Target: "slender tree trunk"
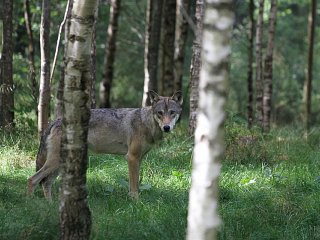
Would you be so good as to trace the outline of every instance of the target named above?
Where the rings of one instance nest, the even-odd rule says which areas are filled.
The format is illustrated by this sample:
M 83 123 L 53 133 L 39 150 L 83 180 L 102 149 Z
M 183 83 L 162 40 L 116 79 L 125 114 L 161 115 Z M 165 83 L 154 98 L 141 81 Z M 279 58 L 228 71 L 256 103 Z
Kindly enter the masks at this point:
M 151 90 L 158 91 L 158 58 L 160 38 L 161 20 L 162 9 L 163 1 L 161 0 L 153 1 L 155 0 L 148 0 L 147 4 L 146 17 L 145 43 L 144 54 L 144 91 L 142 103 L 142 106 L 150 105 L 150 100 L 147 93 Z
M 160 38 L 159 53 L 158 60 L 159 64 L 158 65 L 158 87 L 159 87 L 158 91 L 161 95 L 163 92 L 163 87 L 164 69 L 164 30 L 165 26 L 164 17 L 164 12 L 165 8 L 164 5 L 166 4 L 166 0 L 163 0 L 163 3 L 161 11 L 162 12 L 161 16 L 160 33 Z
M 248 124 L 248 128 L 251 129 L 253 124 L 254 119 L 253 106 L 253 45 L 254 25 L 254 0 L 250 0 L 249 3 L 249 13 L 248 34 L 248 59 L 247 80 L 247 89 L 248 93 L 247 112 Z
M 3 99 L 2 95 L 3 89 L 2 90 L 3 85 L 3 81 L 2 68 L 3 70 L 2 63 L 2 59 L 3 41 L 3 17 L 4 13 L 2 8 L 0 8 L 0 130 L 3 125 Z M 2 6 L 4 5 L 4 1 L 2 0 L 0 0 L 0 5 Z
M 119 0 L 111 0 L 110 16 L 109 20 L 107 40 L 106 50 L 105 57 L 105 65 L 103 77 L 102 81 L 100 85 L 100 107 L 110 107 L 111 105 L 110 100 L 110 96 L 111 88 L 113 77 L 113 72 L 115 56 L 116 48 L 116 40 L 118 28 L 118 19 L 120 11 L 120 7 L 121 1 Z
M 1 81 L 2 83 L 0 87 L 1 108 L 2 106 L 1 113 L 2 116 L 1 121 L 1 125 L 5 130 L 10 131 L 14 128 L 14 98 L 13 75 L 13 67 L 12 63 L 13 59 L 13 45 L 12 36 L 13 26 L 12 22 L 13 6 L 13 0 L 3 0 L 3 9 L 6 9 L 3 13 L 3 46 L 1 60 Z
M 63 103 L 62 98 L 63 98 L 64 80 L 65 76 L 63 75 L 65 74 L 64 67 L 62 67 L 61 70 L 60 74 L 60 78 L 58 84 L 56 96 L 55 111 L 55 119 L 59 119 L 62 118 L 62 107 Z
M 201 64 L 201 44 L 202 28 L 203 8 L 204 8 L 203 4 L 203 0 L 196 0 L 196 11 L 195 15 L 196 23 L 196 27 L 195 38 L 193 42 L 193 48 L 192 57 L 190 71 L 190 105 L 189 126 L 189 135 L 193 135 L 196 128 L 199 96 L 199 83 Z
M 38 104 L 38 88 L 36 80 L 35 64 L 34 55 L 34 41 L 32 28 L 30 12 L 30 7 L 29 0 L 24 0 L 24 17 L 29 41 L 28 42 L 28 56 L 30 73 L 31 85 L 32 97 L 36 106 L 37 102 Z M 36 108 L 36 114 L 38 117 L 38 112 Z
M 64 37 L 65 41 L 64 49 L 63 62 L 61 65 L 61 72 L 56 95 L 55 114 L 55 119 L 62 118 L 62 109 L 63 99 L 62 101 L 63 95 L 64 83 L 65 71 L 67 48 L 68 37 L 69 33 L 70 25 L 71 12 L 73 5 L 73 0 L 68 0 L 68 3 L 65 12 L 65 19 L 60 26 L 61 29 L 64 29 Z M 54 74 L 51 74 L 51 78 L 52 76 Z
M 229 55 L 231 51 L 230 41 L 231 37 L 231 29 L 233 25 L 233 15 L 232 0 L 218 0 L 213 2 L 206 0 L 204 11 L 202 42 L 202 64 L 199 88 L 200 92 L 199 101 L 199 110 L 195 135 L 195 144 L 193 158 L 192 181 L 189 198 L 188 223 L 187 240 L 207 240 L 217 239 L 217 228 L 220 223 L 218 212 L 218 180 L 220 172 L 220 162 L 224 152 L 224 132 L 223 128 L 225 116 L 225 107 L 227 92 L 227 87 L 229 66 Z
M 38 133 L 40 137 L 43 131 L 45 130 L 48 124 L 49 114 L 50 92 L 50 4 L 50 0 L 42 0 L 42 11 L 40 31 L 40 44 L 41 60 L 40 87 L 39 91 L 38 118 Z
M 161 90 L 162 90 L 161 94 L 167 96 L 172 95 L 174 92 L 174 47 L 175 39 L 176 5 L 176 0 L 165 0 L 163 7 L 163 27 L 161 28 L 163 36 L 162 48 L 163 54 L 162 52 L 163 61 L 160 61 L 163 63 L 162 70 L 163 71 L 162 76 L 161 83 L 162 87 Z
M 0 31 L 0 52 L 2 53 L 3 36 L 3 28 L 4 12 L 3 8 L 4 7 L 0 8 L 0 28 L 1 26 Z M 1 7 L 2 6 L 4 6 L 4 0 L 0 0 Z M 1 60 L 1 56 L 0 58 Z
M 90 101 L 91 99 L 91 107 L 92 109 L 96 108 L 96 68 L 96 27 L 98 16 L 98 11 L 96 11 L 95 14 L 95 20 L 93 26 L 92 42 L 91 53 L 91 65 L 90 63 L 91 69 L 91 81 L 92 83 Z
M 263 28 L 263 20 L 264 4 L 264 0 L 259 0 L 259 11 L 257 24 L 256 29 L 256 119 L 259 126 L 262 127 L 263 117 L 263 73 L 262 54 L 262 50 Z
M 306 137 L 307 135 L 310 127 L 311 105 L 311 100 L 312 84 L 312 80 L 313 58 L 314 39 L 315 31 L 315 22 L 317 6 L 317 2 L 316 0 L 312 0 L 310 6 L 310 10 L 308 20 L 308 63 L 305 80 L 304 83 L 304 90 L 303 95 L 305 108 L 304 113 L 304 117 L 305 131 Z
M 69 9 L 71 0 L 68 0 L 63 21 L 62 22 L 60 25 L 58 33 L 58 37 L 57 39 L 55 52 L 52 65 L 50 76 L 50 86 L 52 82 L 55 69 L 56 63 L 58 56 L 60 44 L 60 42 L 62 31 L 65 25 L 66 19 L 67 21 L 68 9 Z
M 267 51 L 265 59 L 264 80 L 263 106 L 263 131 L 265 132 L 269 132 L 270 128 L 271 109 L 272 105 L 272 82 L 273 70 L 272 66 L 273 62 L 273 56 L 274 40 L 276 20 L 277 8 L 277 0 L 272 0 L 271 3 L 270 13 L 269 18 L 269 23 L 268 42 Z
M 73 6 L 70 29 L 68 40 L 67 54 L 65 72 L 65 80 L 63 98 L 63 126 L 61 155 L 62 163 L 61 168 L 60 211 L 60 239 L 89 239 L 91 227 L 91 214 L 87 202 L 86 175 L 88 157 L 87 150 L 87 141 L 88 127 L 90 115 L 90 93 L 91 89 L 90 58 L 92 43 L 92 35 L 95 12 L 97 9 L 98 0 L 75 0 Z
M 188 22 L 186 18 L 184 17 L 183 13 L 184 11 L 187 15 L 189 13 L 190 5 L 190 0 L 177 0 L 176 15 L 176 20 L 175 41 L 174 64 L 174 89 L 177 90 L 182 90 L 182 82 L 184 66 L 185 48 L 186 43 L 188 34 Z

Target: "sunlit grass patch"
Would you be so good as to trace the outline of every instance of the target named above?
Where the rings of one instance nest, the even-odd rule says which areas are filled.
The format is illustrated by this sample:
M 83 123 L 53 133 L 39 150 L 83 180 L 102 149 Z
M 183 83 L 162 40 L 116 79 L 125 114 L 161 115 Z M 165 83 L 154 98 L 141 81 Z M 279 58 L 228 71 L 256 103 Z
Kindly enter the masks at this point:
M 0 130 L 0 171 L 12 171 L 18 169 L 24 169 L 30 166 L 30 164 L 34 164 L 35 155 L 37 150 L 36 148 L 38 143 L 38 141 L 35 135 L 31 135 L 28 132 L 18 131 L 14 133 L 6 134 Z
M 223 222 L 219 235 L 220 239 L 316 239 L 320 237 L 320 217 L 316 214 L 319 210 L 319 204 L 315 204 L 320 197 L 320 183 L 319 179 L 320 167 L 320 150 L 313 145 L 318 143 L 304 139 L 302 129 L 285 128 L 277 129 L 265 136 L 252 131 L 250 136 L 255 136 L 255 141 L 244 144 L 238 140 L 243 136 L 248 136 L 248 130 L 243 130 L 241 124 L 232 123 L 232 130 L 227 142 L 226 158 L 223 163 L 223 168 L 220 180 L 220 211 Z
M 19 169 L 23 169 L 29 167 L 30 165 L 34 160 L 34 156 L 20 149 L 16 146 L 12 146 L 14 147 L 2 147 L 0 150 L 0 171 L 13 171 Z

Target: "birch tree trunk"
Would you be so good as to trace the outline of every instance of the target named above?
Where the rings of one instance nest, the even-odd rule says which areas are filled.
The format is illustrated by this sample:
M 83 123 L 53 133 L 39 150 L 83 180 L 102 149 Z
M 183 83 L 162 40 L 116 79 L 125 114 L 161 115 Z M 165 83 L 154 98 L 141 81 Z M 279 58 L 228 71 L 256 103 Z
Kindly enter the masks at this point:
M 24 0 L 24 15 L 25 23 L 27 31 L 28 39 L 28 54 L 29 66 L 31 85 L 32 97 L 35 104 L 35 107 L 38 102 L 38 88 L 36 80 L 35 65 L 34 54 L 34 41 L 32 28 L 30 12 L 30 5 L 29 0 Z M 36 108 L 36 114 L 38 117 L 38 112 Z
M 163 35 L 162 50 L 162 55 L 163 60 L 161 61 L 163 65 L 161 69 L 163 74 L 161 74 L 162 78 L 160 79 L 162 87 L 161 88 L 161 94 L 165 96 L 172 96 L 175 90 L 174 87 L 174 45 L 175 39 L 176 5 L 176 0 L 165 0 L 163 7 L 163 26 L 161 26 L 161 34 Z
M 188 34 L 188 22 L 185 16 L 183 14 L 188 15 L 190 7 L 190 0 L 177 0 L 176 13 L 175 47 L 174 58 L 174 89 L 177 90 L 182 90 L 182 82 L 184 66 L 185 48 L 186 43 Z
M 48 124 L 49 114 L 50 92 L 50 4 L 50 0 L 42 0 L 42 10 L 40 32 L 40 41 L 41 63 L 40 81 L 39 88 L 39 93 L 38 114 L 38 135 L 41 136 L 43 131 L 45 130 Z
M 311 105 L 312 80 L 313 58 L 314 39 L 315 31 L 315 22 L 317 6 L 317 2 L 316 0 L 312 0 L 310 6 L 310 10 L 308 20 L 308 62 L 305 80 L 304 83 L 303 100 L 305 106 L 304 107 L 304 116 L 305 132 L 306 137 L 307 135 L 310 127 Z
M 273 56 L 274 40 L 276 20 L 277 8 L 277 0 L 272 0 L 271 5 L 269 19 L 269 20 L 268 43 L 266 57 L 265 58 L 264 81 L 263 102 L 263 131 L 265 132 L 269 132 L 270 128 L 271 109 L 272 105 L 272 87 L 273 83 L 272 82 L 273 70 L 272 66 L 273 62 Z
M 95 12 L 97 9 L 98 0 L 75 0 L 72 11 L 71 20 L 70 31 L 67 44 L 64 91 L 63 96 L 63 116 L 61 158 L 62 159 L 61 172 L 60 205 L 60 239 L 89 239 L 91 227 L 91 214 L 87 202 L 86 175 L 88 157 L 87 150 L 87 141 L 88 127 L 90 115 L 90 97 L 91 85 L 90 62 L 90 56 L 92 44 L 92 35 Z
M 247 101 L 247 125 L 249 129 L 251 129 L 253 124 L 254 119 L 253 106 L 253 45 L 254 25 L 254 2 L 255 1 L 251 0 L 249 2 L 249 13 L 248 34 L 248 50 L 247 48 L 248 54 L 248 59 L 247 80 L 247 90 L 248 94 Z
M 220 172 L 220 162 L 224 152 L 224 132 L 223 128 L 225 116 L 225 107 L 227 91 L 229 57 L 231 50 L 230 43 L 234 14 L 233 16 L 232 0 L 215 0 L 217 1 L 205 0 L 202 41 L 202 64 L 199 87 L 200 92 L 199 99 L 199 110 L 195 135 L 195 143 L 193 159 L 192 182 L 189 198 L 188 223 L 187 240 L 211 240 L 217 238 L 217 228 L 220 222 L 218 214 L 218 179 Z
M 264 0 L 259 0 L 259 11 L 256 29 L 256 119 L 259 126 L 262 127 L 263 117 L 263 73 L 262 54 L 262 50 L 263 28 L 263 20 L 264 4 Z
M 203 8 L 204 8 L 203 4 L 203 0 L 196 0 L 196 11 L 195 15 L 196 25 L 196 30 L 192 48 L 192 57 L 190 71 L 190 103 L 189 126 L 189 135 L 193 135 L 196 128 L 197 116 L 199 96 L 199 83 L 201 64 L 201 44 L 202 28 Z
M 161 20 L 163 0 L 158 0 L 156 1 L 152 0 L 148 0 L 147 4 L 146 17 L 145 43 L 144 54 L 144 91 L 143 95 L 142 106 L 144 107 L 151 104 L 147 93 L 151 90 L 158 92 L 158 58 L 160 38 Z
M 3 45 L 1 59 L 1 68 L 0 72 L 1 74 L 0 79 L 1 77 L 0 94 L 1 119 L 0 125 L 7 131 L 11 131 L 14 127 L 14 98 L 13 75 L 13 64 L 12 66 L 13 58 L 13 44 L 12 37 L 13 25 L 12 21 L 13 11 L 13 0 L 3 0 L 3 9 L 6 9 L 3 13 Z
M 111 88 L 113 77 L 113 69 L 115 57 L 116 47 L 116 40 L 118 28 L 118 19 L 120 11 L 120 7 L 121 1 L 119 0 L 111 0 L 110 16 L 109 21 L 107 38 L 107 42 L 105 56 L 105 64 L 103 77 L 102 81 L 100 85 L 100 107 L 105 107 L 107 108 L 111 106 L 110 100 L 110 96 Z

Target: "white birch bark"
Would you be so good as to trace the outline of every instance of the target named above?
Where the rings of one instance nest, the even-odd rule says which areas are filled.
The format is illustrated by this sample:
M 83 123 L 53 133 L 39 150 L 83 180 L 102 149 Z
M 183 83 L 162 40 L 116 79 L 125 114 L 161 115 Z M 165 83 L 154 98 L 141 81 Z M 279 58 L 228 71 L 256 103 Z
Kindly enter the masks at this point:
M 39 88 L 39 92 L 38 115 L 38 132 L 39 138 L 42 134 L 42 133 L 46 128 L 48 124 L 49 114 L 50 92 L 50 4 L 51 6 L 50 0 L 42 0 L 42 11 L 40 33 L 40 42 L 41 64 L 40 81 Z
M 192 240 L 216 239 L 217 231 L 220 221 L 218 214 L 218 179 L 220 172 L 220 161 L 224 153 L 223 127 L 225 115 L 226 90 L 228 75 L 228 69 L 229 55 L 231 50 L 229 41 L 231 36 L 231 30 L 233 23 L 232 0 L 205 0 L 204 11 L 202 43 L 202 68 L 200 72 L 199 95 L 199 109 L 195 134 L 195 144 L 193 160 L 192 183 L 189 198 L 188 224 L 187 239 Z
M 88 127 L 90 115 L 90 97 L 91 85 L 90 62 L 90 56 L 92 44 L 92 35 L 95 12 L 97 9 L 98 0 L 74 0 L 71 17 L 70 30 L 68 37 L 63 98 L 63 118 L 61 156 L 62 163 L 61 168 L 60 207 L 60 239 L 89 239 L 91 226 L 91 216 L 87 201 L 86 174 L 88 157 L 87 150 L 87 141 Z

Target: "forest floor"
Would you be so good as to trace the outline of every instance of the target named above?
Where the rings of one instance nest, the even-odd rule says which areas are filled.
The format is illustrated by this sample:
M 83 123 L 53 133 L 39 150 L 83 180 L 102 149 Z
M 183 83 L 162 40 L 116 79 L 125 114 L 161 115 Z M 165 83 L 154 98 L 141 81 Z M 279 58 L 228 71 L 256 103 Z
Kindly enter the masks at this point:
M 226 155 L 222 163 L 222 170 L 220 180 L 220 214 L 222 222 L 219 232 L 219 239 L 291 239 L 320 239 L 320 129 L 314 129 L 307 141 L 303 137 L 303 132 L 296 128 L 278 128 L 263 136 L 257 129 L 248 132 L 243 121 L 235 118 L 229 118 L 226 124 Z M 127 195 L 128 187 L 127 166 L 123 156 L 89 154 L 88 182 L 89 204 L 92 214 L 92 226 L 91 239 L 141 240 L 142 239 L 185 239 L 187 223 L 188 191 L 191 181 L 192 139 L 186 134 L 187 123 L 183 120 L 174 133 L 167 135 L 162 143 L 154 148 L 145 158 L 142 164 L 141 196 L 138 201 L 131 200 Z M 35 160 L 38 144 L 36 135 L 29 130 L 10 135 L 0 134 L 0 239 L 59 239 L 59 208 L 58 195 L 59 181 L 55 182 L 53 192 L 55 201 L 48 203 L 43 197 L 42 190 L 38 187 L 33 197 L 26 196 L 26 181 L 35 171 Z

